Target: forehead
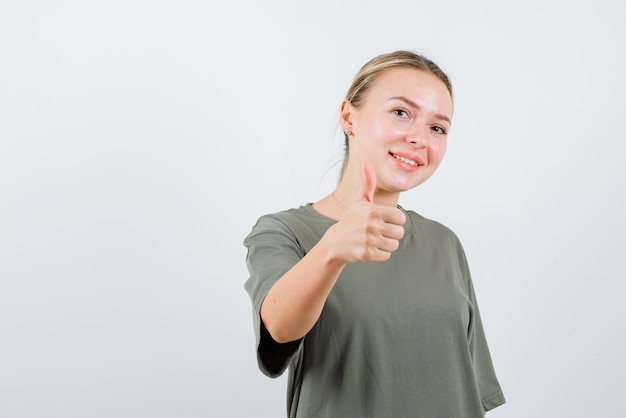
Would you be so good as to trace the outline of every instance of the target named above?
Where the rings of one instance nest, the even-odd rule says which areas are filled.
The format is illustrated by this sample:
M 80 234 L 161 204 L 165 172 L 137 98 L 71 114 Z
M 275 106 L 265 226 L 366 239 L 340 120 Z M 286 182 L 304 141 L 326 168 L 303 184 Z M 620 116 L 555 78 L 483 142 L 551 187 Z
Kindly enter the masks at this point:
M 416 69 L 404 67 L 390 68 L 381 72 L 366 95 L 366 99 L 371 97 L 380 100 L 384 100 L 394 97 L 402 96 L 416 102 L 424 100 L 431 102 L 437 103 L 439 107 L 450 108 L 450 112 L 452 106 L 450 94 L 447 87 L 441 79 L 432 73 Z

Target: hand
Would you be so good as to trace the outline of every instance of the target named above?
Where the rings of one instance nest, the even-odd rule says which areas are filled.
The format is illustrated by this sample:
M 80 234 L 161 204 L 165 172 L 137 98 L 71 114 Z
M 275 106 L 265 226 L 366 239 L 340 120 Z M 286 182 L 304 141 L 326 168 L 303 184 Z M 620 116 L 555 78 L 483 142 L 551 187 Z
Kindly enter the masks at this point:
M 378 206 L 373 201 L 376 188 L 376 173 L 368 163 L 363 163 L 363 180 L 357 199 L 339 222 L 329 229 L 325 237 L 330 241 L 331 247 L 337 259 L 347 262 L 387 261 L 399 245 L 399 241 L 404 235 L 404 225 L 406 218 L 403 212 L 397 208 Z

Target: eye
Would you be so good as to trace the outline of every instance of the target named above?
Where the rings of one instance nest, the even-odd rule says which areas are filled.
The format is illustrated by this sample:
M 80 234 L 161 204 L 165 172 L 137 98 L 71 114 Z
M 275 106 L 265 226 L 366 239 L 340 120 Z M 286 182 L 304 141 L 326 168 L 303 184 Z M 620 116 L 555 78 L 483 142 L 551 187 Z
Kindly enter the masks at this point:
M 445 129 L 443 127 L 439 126 L 434 126 L 432 129 L 436 132 L 440 134 L 445 134 L 447 133 Z
M 393 109 L 393 112 L 398 116 L 408 118 L 409 116 L 408 112 L 406 110 L 399 108 L 395 108 L 397 109 Z

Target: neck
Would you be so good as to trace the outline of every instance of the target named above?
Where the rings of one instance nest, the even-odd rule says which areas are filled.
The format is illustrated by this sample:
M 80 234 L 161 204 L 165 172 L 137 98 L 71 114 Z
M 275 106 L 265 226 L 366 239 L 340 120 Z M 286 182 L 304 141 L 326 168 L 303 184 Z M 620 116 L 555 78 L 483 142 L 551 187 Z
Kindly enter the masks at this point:
M 345 207 L 349 208 L 356 199 L 361 189 L 360 183 L 361 179 L 358 179 L 358 182 L 352 181 L 348 178 L 344 177 L 335 190 L 333 194 L 341 203 Z M 389 192 L 377 189 L 374 194 L 373 203 L 380 206 L 392 207 L 396 207 L 399 199 L 400 193 L 396 192 Z

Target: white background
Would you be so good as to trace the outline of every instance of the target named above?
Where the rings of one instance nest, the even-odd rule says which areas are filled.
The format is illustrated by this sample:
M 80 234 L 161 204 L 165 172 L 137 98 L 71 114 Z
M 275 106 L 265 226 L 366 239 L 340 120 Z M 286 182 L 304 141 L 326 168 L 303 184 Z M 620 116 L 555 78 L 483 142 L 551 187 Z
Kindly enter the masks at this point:
M 242 286 L 247 278 L 243 240 L 259 216 L 320 199 L 334 186 L 342 147 L 337 126 L 337 108 L 354 74 L 365 61 L 383 52 L 408 48 L 431 57 L 451 75 L 456 94 L 455 113 L 446 159 L 432 180 L 401 198 L 401 204 L 446 224 L 460 236 L 467 252 L 496 369 L 508 401 L 488 417 L 622 417 L 626 410 L 625 256 L 626 238 L 624 101 L 626 96 L 624 5 L 616 1 L 408 1 L 229 2 L 132 0 L 128 1 L 4 1 L 0 7 L 0 417 L 283 417 L 286 379 L 269 380 L 257 370 L 249 299 Z

